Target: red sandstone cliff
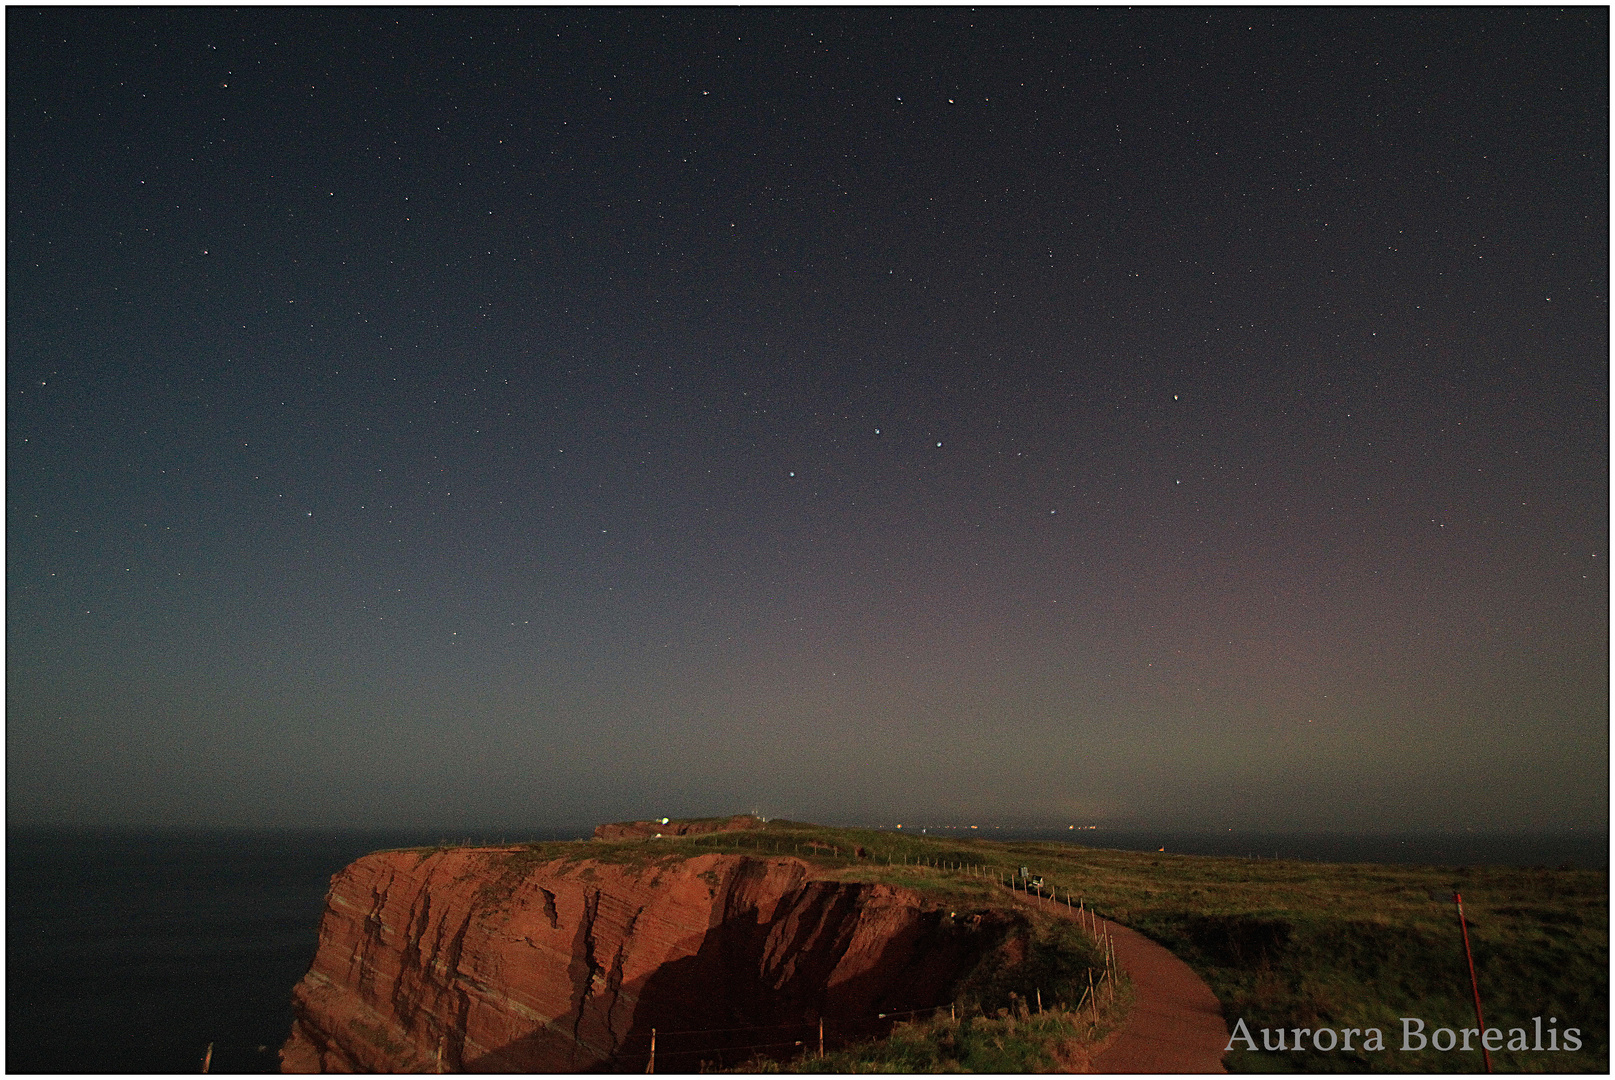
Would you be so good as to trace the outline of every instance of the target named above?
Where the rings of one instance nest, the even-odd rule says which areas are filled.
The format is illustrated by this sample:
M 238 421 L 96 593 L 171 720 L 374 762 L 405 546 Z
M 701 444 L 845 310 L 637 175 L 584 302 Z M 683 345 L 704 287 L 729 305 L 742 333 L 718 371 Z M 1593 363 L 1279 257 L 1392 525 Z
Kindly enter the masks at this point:
M 1000 920 L 956 917 L 900 887 L 818 880 L 802 860 L 715 854 L 638 866 L 580 858 L 543 861 L 522 848 L 373 853 L 333 878 L 313 966 L 294 991 L 294 1028 L 282 1051 L 282 1071 L 644 1071 L 650 1027 L 667 1032 L 830 1020 L 839 1032 L 867 1032 L 876 1013 L 929 1007 L 948 999 L 950 987 L 1004 937 Z M 658 1067 L 670 1071 L 697 1068 L 700 1057 L 670 1058 L 676 1047 L 663 1040 Z M 706 1038 L 711 1046 L 762 1042 L 755 1030 Z

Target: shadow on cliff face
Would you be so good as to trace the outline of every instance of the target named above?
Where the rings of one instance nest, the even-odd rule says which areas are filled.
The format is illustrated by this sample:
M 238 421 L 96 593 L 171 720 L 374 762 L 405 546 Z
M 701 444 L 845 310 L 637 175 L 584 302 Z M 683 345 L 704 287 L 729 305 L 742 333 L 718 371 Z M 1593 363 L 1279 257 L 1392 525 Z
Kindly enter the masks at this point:
M 732 1066 L 756 1054 L 784 1059 L 817 1044 L 821 1017 L 827 1046 L 888 1033 L 893 1021 L 879 1016 L 947 1005 L 957 985 L 1022 927 L 1005 913 L 925 909 L 913 894 L 879 885 L 810 880 L 782 899 L 766 922 L 754 906 L 733 900 L 745 890 L 732 888 L 721 922 L 708 931 L 693 955 L 665 964 L 638 983 L 614 983 L 621 975 L 579 946 L 573 978 L 600 988 L 584 989 L 574 1014 L 463 1066 L 468 1071 L 577 1071 L 643 1072 L 649 1059 L 650 1029 L 657 1029 L 657 1066 L 664 1071 L 697 1071 L 703 1061 Z M 757 865 L 742 871 L 741 877 L 765 872 Z M 588 1047 L 611 1047 L 604 1057 Z

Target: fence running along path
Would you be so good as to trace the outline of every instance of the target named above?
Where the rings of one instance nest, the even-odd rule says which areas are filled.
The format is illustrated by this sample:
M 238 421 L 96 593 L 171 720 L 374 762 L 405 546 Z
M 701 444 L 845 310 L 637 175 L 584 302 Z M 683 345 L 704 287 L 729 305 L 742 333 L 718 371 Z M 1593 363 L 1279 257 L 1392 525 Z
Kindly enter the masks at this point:
M 1133 1012 L 1113 1039 L 1092 1063 L 1097 1072 L 1126 1073 L 1151 1072 L 1225 1072 L 1222 1061 L 1229 1035 L 1220 1004 L 1204 981 L 1170 951 L 1139 933 L 1102 917 L 1068 893 L 1063 900 L 1024 867 L 1013 870 L 971 861 L 965 853 L 943 851 L 934 858 L 896 848 L 863 851 L 815 842 L 810 844 L 772 837 L 705 833 L 706 842 L 779 855 L 805 855 L 818 858 L 837 857 L 854 863 L 883 862 L 889 866 L 957 873 L 992 880 L 1079 921 L 1102 947 L 1108 976 L 1120 969 L 1129 973 L 1137 998 Z M 1112 980 L 1104 977 L 1094 989 L 1095 995 L 1111 992 Z M 1095 999 L 1085 993 L 1084 1004 Z
M 676 1071 L 692 1071 L 687 1058 L 696 1057 L 704 1064 L 711 1063 L 720 1068 L 739 1063 L 733 1055 L 739 1054 L 744 1061 L 758 1051 L 803 1048 L 824 1056 L 827 1049 L 838 1049 L 859 1040 L 878 1036 L 901 1019 L 923 1015 L 938 1016 L 953 1009 L 951 1002 L 917 1009 L 882 1012 L 870 1016 L 855 1018 L 841 1017 L 834 1020 L 822 1017 L 784 1023 L 667 1031 L 658 1029 L 628 1034 L 613 1058 L 618 1066 L 649 1052 L 645 1072 L 655 1072 L 657 1060 L 668 1058 L 687 1059 L 681 1064 L 675 1064 Z M 676 1049 L 667 1049 L 666 1040 L 681 1037 L 789 1030 L 804 1032 L 804 1037 L 757 1043 L 714 1043 L 708 1038 L 705 1045 Z M 629 1049 L 628 1043 L 648 1039 L 648 1044 Z
M 795 856 L 952 873 L 995 881 L 1056 912 L 1078 921 L 1100 945 L 1105 959 L 1105 974 L 1076 1008 L 1093 1007 L 1098 995 L 1113 994 L 1115 972 L 1125 970 L 1137 996 L 1134 1009 L 1110 1043 L 1090 1063 L 1097 1073 L 1223 1073 L 1222 1059 L 1229 1037 L 1221 1006 L 1205 982 L 1171 952 L 1138 932 L 1102 917 L 1067 892 L 1063 900 L 1024 867 L 1013 870 L 970 860 L 971 853 L 945 851 L 929 857 L 896 847 L 875 849 L 795 840 L 785 836 L 733 831 L 671 837 L 684 843 L 782 856 Z M 721 1068 L 724 1054 L 812 1045 L 824 1046 L 821 1019 L 790 1024 L 731 1029 L 702 1029 L 656 1033 L 662 1039 L 688 1035 L 820 1026 L 818 1038 L 674 1051 L 657 1044 L 649 1065 L 654 1068 L 655 1058 L 716 1055 Z M 868 1031 L 837 1040 L 837 1045 L 869 1035 Z M 880 1013 L 873 1022 L 883 1022 L 902 1013 Z M 912 1015 L 949 1008 L 945 1006 L 908 1011 Z M 650 1031 L 627 1037 L 651 1039 Z
M 1120 968 L 1129 974 L 1137 999 L 1133 1010 L 1112 1041 L 1090 1062 L 1095 1073 L 1226 1073 L 1222 1061 L 1230 1037 L 1219 1001 L 1199 976 L 1172 952 L 1136 931 L 1097 915 L 1083 903 L 1073 904 L 1069 892 L 1063 905 L 1053 893 L 1045 898 L 1038 889 L 1036 900 L 1077 920 L 1102 944 L 1109 969 Z
M 613 1058 L 619 1067 L 637 1060 L 646 1060 L 645 1072 L 656 1072 L 657 1062 L 672 1059 L 675 1070 L 691 1071 L 690 1058 L 723 1068 L 765 1051 L 817 1050 L 819 1056 L 862 1039 L 879 1036 L 900 1019 L 925 1015 L 954 1015 L 952 1002 L 917 1009 L 880 1012 L 871 1017 L 827 1019 L 822 1017 L 789 1023 L 672 1030 L 653 1029 L 628 1035 Z M 1120 930 L 1067 896 L 1062 906 L 1052 890 L 1046 893 L 1039 880 L 996 867 L 964 861 L 923 859 L 907 864 L 920 869 L 933 869 L 989 879 L 1060 909 L 1080 923 L 1101 947 L 1104 965 L 1096 983 L 1090 971 L 1089 985 L 1078 1002 L 1065 1006 L 1051 1001 L 1055 1008 L 1065 1007 L 1080 1016 L 1086 1012 L 1097 1025 L 1100 1003 L 1114 1001 L 1114 988 L 1119 966 L 1112 930 Z M 771 1031 L 802 1033 L 803 1037 L 760 1042 L 714 1043 L 711 1036 Z M 668 1040 L 706 1035 L 702 1046 L 669 1047 Z M 855 848 L 842 856 L 857 861 L 870 860 L 872 855 L 857 856 Z M 1042 1013 L 1044 1005 L 1040 988 L 1036 995 L 1037 1010 Z M 841 854 L 831 845 L 823 855 Z M 891 859 L 891 866 L 905 865 L 901 860 Z M 756 838 L 758 850 L 763 848 L 762 838 Z

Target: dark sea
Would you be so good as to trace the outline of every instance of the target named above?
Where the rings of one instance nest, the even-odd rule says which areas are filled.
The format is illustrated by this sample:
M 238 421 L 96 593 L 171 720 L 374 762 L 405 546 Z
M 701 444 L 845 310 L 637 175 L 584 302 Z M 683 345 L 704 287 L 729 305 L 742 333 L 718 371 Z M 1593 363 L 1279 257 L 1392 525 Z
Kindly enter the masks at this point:
M 124 834 L 12 830 L 7 835 L 6 1071 L 13 1073 L 195 1073 L 213 1043 L 212 1072 L 275 1072 L 277 1051 L 291 1029 L 290 992 L 312 961 L 324 895 L 331 876 L 360 855 L 382 848 L 437 843 L 444 834 L 308 832 Z M 1447 836 L 1361 837 L 1094 831 L 1081 839 L 1088 846 L 1191 853 L 1359 862 L 1608 866 L 1608 834 L 1552 837 Z M 1073 833 L 1060 830 L 976 830 L 972 838 L 1074 840 Z M 477 841 L 567 839 L 587 833 L 559 831 L 547 834 L 468 837 Z M 942 838 L 959 833 L 934 826 L 927 834 Z
M 278 1050 L 291 1030 L 290 993 L 312 961 L 323 901 L 331 876 L 362 854 L 383 848 L 437 843 L 442 833 L 273 832 L 125 834 L 10 830 L 7 834 L 7 1073 L 197 1073 L 212 1042 L 211 1072 L 276 1072 Z M 511 840 L 572 839 L 577 833 L 509 836 Z

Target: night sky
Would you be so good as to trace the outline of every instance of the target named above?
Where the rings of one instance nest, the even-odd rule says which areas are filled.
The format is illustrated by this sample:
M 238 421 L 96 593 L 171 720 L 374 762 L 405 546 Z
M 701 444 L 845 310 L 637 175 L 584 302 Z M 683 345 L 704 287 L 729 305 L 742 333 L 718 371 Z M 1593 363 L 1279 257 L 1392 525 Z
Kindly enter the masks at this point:
M 1281 830 L 1560 829 L 1607 826 L 1609 742 L 1608 9 L 33 9 L 7 8 L 7 807 L 12 824 L 516 828 L 746 811 L 838 823 L 915 821 Z

